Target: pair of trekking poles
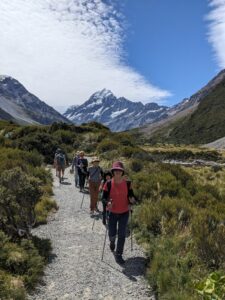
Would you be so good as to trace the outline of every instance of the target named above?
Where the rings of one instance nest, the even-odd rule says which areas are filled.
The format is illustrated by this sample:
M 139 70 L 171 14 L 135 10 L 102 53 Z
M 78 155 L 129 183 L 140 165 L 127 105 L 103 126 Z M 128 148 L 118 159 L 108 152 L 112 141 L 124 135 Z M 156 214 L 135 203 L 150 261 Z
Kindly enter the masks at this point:
M 108 232 L 109 216 L 107 211 L 106 214 L 106 228 L 104 240 L 102 252 L 101 261 L 103 261 L 104 256 L 105 248 Z M 131 251 L 133 251 L 133 229 L 132 214 L 132 210 L 130 210 L 130 219 L 131 217 L 130 226 L 131 246 Z M 83 195 L 80 208 L 82 209 L 84 198 L 85 194 L 83 194 Z M 95 218 L 94 218 L 92 226 L 92 231 L 93 231 L 95 223 Z
M 106 216 L 106 228 L 104 242 L 102 252 L 101 261 L 103 261 L 104 256 L 105 248 L 108 232 L 108 222 L 109 216 L 107 211 Z M 132 217 L 132 210 L 130 210 L 130 219 L 131 217 L 130 224 L 130 228 L 131 244 L 131 251 L 133 251 L 133 230 L 132 226 L 133 228 Z

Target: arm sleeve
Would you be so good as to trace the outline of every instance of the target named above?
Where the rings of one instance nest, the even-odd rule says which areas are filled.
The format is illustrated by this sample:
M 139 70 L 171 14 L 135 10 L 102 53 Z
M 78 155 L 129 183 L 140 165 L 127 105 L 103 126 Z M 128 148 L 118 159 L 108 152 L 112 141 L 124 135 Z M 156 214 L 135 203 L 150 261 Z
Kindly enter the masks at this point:
M 128 193 L 128 197 L 132 197 L 136 198 L 133 191 L 131 181 L 129 184 Z

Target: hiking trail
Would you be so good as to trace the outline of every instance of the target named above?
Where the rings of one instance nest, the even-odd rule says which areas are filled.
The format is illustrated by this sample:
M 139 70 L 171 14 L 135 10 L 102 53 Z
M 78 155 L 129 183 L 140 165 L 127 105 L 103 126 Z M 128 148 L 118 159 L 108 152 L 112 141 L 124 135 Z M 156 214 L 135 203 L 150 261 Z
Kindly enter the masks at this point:
M 93 221 L 89 214 L 89 194 L 85 194 L 82 209 L 80 207 L 83 195 L 74 185 L 74 175 L 69 173 L 69 167 L 65 172 L 65 179 L 61 185 L 55 175 L 55 170 L 52 170 L 54 179 L 54 185 L 53 187 L 54 197 L 57 202 L 59 209 L 49 220 L 48 224 L 40 226 L 33 230 L 33 234 L 43 238 L 47 238 L 51 239 L 53 248 L 53 257 L 50 263 L 46 267 L 45 274 L 41 283 L 37 287 L 28 297 L 29 300 L 77 299 L 96 300 L 101 299 L 108 300 L 155 299 L 152 295 L 146 280 L 144 279 L 145 265 L 146 261 L 142 250 L 134 241 L 133 250 L 131 253 L 130 236 L 126 240 L 124 252 L 125 265 L 122 267 L 116 263 L 113 254 L 109 249 L 109 243 L 107 238 L 103 262 L 101 259 L 103 244 L 105 235 L 105 228 L 102 224 L 101 218 L 96 220 L 92 231 Z

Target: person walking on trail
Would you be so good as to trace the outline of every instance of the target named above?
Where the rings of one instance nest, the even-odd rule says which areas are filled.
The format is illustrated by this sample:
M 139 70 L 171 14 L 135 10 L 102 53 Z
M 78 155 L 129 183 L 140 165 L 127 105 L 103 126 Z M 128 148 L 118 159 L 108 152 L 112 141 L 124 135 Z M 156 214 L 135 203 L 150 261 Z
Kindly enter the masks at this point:
M 59 147 L 57 154 L 55 156 L 56 165 L 56 169 L 58 174 L 60 184 L 62 181 L 64 176 L 64 172 L 66 165 L 66 157 L 62 150 Z
M 99 161 L 98 157 L 94 157 L 91 162 L 92 166 L 89 167 L 87 172 L 89 184 L 90 200 L 90 213 L 92 216 L 97 209 L 97 206 L 99 190 L 100 185 L 102 177 L 103 177 L 103 172 L 100 166 L 99 165 L 100 159 Z
M 78 150 L 74 156 L 72 164 L 72 171 L 74 171 L 75 182 L 75 186 L 78 187 L 79 187 L 79 182 L 78 167 L 78 161 L 80 156 L 79 155 L 80 152 Z
M 84 156 L 84 151 L 80 151 L 78 160 L 77 165 L 78 170 L 79 182 L 80 192 L 84 192 L 85 178 L 86 180 L 87 173 L 88 161 Z
M 103 175 L 103 178 L 100 185 L 99 189 L 100 199 L 102 200 L 103 192 L 103 188 L 106 182 L 111 180 L 112 176 L 112 173 L 109 171 L 105 171 Z M 106 207 L 107 205 L 105 201 L 102 201 L 102 204 L 103 210 L 102 214 L 103 218 L 102 216 L 102 221 L 103 225 L 106 225 Z
M 118 161 L 113 163 L 111 171 L 113 176 L 111 181 L 106 182 L 103 188 L 103 201 L 107 203 L 107 208 L 109 212 L 108 225 L 108 230 L 110 245 L 110 249 L 113 253 L 116 247 L 115 257 L 117 264 L 124 264 L 125 262 L 122 256 L 124 248 L 126 234 L 126 230 L 128 222 L 129 216 L 129 208 L 130 204 L 134 204 L 135 200 L 133 192 L 130 181 L 126 181 L 123 177 L 124 173 L 124 167 L 122 162 Z M 117 236 L 117 245 L 115 244 L 116 240 Z
M 56 157 L 59 153 L 61 150 L 60 148 L 57 148 L 54 156 L 54 161 L 53 165 L 56 170 L 56 176 L 58 177 L 57 162 Z

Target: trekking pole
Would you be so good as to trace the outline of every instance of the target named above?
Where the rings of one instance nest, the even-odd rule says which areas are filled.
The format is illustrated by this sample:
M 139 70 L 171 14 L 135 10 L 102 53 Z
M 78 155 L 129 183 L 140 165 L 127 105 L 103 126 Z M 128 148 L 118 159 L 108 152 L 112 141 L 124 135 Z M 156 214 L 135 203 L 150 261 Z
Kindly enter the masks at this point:
M 84 199 L 85 193 L 83 193 L 82 201 L 81 204 L 80 209 L 82 209 Z
M 102 253 L 101 261 L 103 261 L 104 254 L 106 241 L 107 237 L 108 229 L 108 221 L 107 223 L 108 219 L 108 212 L 107 214 L 106 221 L 107 219 L 106 224 L 106 228 L 104 241 Z
M 130 210 L 131 220 L 130 224 L 131 230 L 131 251 L 133 251 L 133 231 L 132 224 L 133 226 L 132 221 L 132 209 Z
M 93 231 L 95 223 L 95 218 L 94 218 L 92 226 L 92 231 Z

